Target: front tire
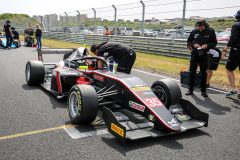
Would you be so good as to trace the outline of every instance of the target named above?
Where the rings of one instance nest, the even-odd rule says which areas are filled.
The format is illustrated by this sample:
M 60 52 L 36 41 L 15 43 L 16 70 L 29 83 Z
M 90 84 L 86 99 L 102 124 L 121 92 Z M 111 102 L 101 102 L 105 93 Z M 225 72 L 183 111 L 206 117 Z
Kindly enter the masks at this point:
M 67 105 L 68 105 L 69 116 L 72 123 L 75 124 L 88 124 L 92 123 L 95 119 L 97 115 L 98 111 L 98 96 L 96 92 L 95 88 L 89 85 L 76 85 L 72 87 L 69 93 Z
M 156 81 L 152 84 L 151 88 L 152 90 L 161 101 L 166 107 L 168 110 L 171 105 L 173 105 L 179 103 L 179 101 L 182 97 L 182 95 L 181 91 L 179 87 L 173 80 L 167 79 L 161 79 L 163 80 Z
M 25 75 L 26 81 L 28 85 L 35 85 L 40 83 L 44 81 L 45 71 L 45 69 L 43 63 L 40 61 L 36 61 L 32 60 L 34 61 L 28 61 L 26 65 L 25 71 Z

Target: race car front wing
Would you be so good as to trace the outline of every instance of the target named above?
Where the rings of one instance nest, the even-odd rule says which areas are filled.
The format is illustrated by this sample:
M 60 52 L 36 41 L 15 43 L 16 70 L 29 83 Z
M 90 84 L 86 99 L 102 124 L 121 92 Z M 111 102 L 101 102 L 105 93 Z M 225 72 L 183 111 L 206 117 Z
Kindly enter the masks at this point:
M 208 119 L 209 115 L 201 111 L 191 103 L 187 100 L 181 99 L 178 105 L 171 106 L 169 110 L 174 116 L 179 123 L 182 130 L 176 132 L 165 130 L 161 130 L 156 124 L 155 126 L 154 120 L 150 120 L 145 118 L 138 114 L 130 111 L 121 107 L 111 108 L 103 107 L 102 111 L 103 113 L 103 120 L 104 120 L 109 132 L 121 141 L 124 142 L 128 141 L 132 141 L 145 138 L 151 138 L 166 136 L 193 129 L 199 128 L 204 126 L 207 127 L 208 123 Z

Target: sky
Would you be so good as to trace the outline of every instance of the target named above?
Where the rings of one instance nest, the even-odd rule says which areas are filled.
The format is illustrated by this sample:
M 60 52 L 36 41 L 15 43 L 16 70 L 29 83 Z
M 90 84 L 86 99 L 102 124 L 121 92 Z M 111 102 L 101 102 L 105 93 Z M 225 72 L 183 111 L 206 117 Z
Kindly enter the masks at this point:
M 65 12 L 69 13 L 69 15 L 77 15 L 76 10 L 80 10 L 80 13 L 86 13 L 89 17 L 93 17 L 93 12 L 90 8 L 95 8 L 97 12 L 97 17 L 108 19 L 113 19 L 114 12 L 113 11 L 112 4 L 116 5 L 118 14 L 117 18 L 126 19 L 141 19 L 142 8 L 139 0 L 122 0 L 118 1 L 114 0 L 37 0 L 0 0 L 1 7 L 0 14 L 5 13 L 24 13 L 30 15 L 38 15 L 55 14 L 61 15 Z M 229 16 L 233 16 L 237 10 L 240 10 L 240 0 L 187 0 L 187 7 L 186 17 L 195 16 L 212 17 Z M 182 17 L 183 4 L 182 1 L 184 0 L 143 0 L 146 6 L 146 10 L 145 19 L 154 17 L 158 19 L 174 18 L 178 17 Z M 221 9 L 226 7 L 230 7 L 227 9 Z M 231 8 L 236 5 L 238 7 Z M 130 4 L 128 5 L 121 5 L 123 4 Z M 200 9 L 207 9 L 206 11 Z M 215 10 L 209 10 L 208 9 L 214 9 Z

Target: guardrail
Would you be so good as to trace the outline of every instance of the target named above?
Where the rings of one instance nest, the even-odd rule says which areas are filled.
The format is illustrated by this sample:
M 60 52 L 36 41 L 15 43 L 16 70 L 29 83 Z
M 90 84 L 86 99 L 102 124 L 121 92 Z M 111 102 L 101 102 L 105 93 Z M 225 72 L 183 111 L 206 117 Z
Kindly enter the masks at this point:
M 127 36 L 119 36 L 113 35 L 109 36 L 97 35 L 87 35 L 76 33 L 51 32 L 44 32 L 43 37 L 46 38 L 61 40 L 75 43 L 84 44 L 88 44 L 90 45 L 94 43 L 100 43 L 105 41 L 109 41 L 120 42 L 128 44 L 134 49 L 137 51 L 147 53 L 163 55 L 167 56 L 185 58 L 189 58 L 190 54 L 189 50 L 187 49 L 186 44 L 187 44 L 186 39 L 181 39 L 161 38 L 149 37 Z M 219 42 L 217 47 L 221 49 L 221 51 L 226 44 L 226 42 Z

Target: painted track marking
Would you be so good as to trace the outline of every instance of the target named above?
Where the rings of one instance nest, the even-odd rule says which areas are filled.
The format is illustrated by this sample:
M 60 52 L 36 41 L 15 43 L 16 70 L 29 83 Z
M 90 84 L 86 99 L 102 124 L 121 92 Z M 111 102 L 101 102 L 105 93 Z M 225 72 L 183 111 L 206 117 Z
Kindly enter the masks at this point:
M 11 135 L 2 136 L 0 137 L 0 141 L 3 140 L 12 139 L 20 137 L 32 135 L 44 133 L 49 132 L 60 130 L 68 128 L 73 128 L 77 126 L 74 125 L 62 125 L 62 126 L 51 128 L 39 130 L 32 131 L 20 133 Z

